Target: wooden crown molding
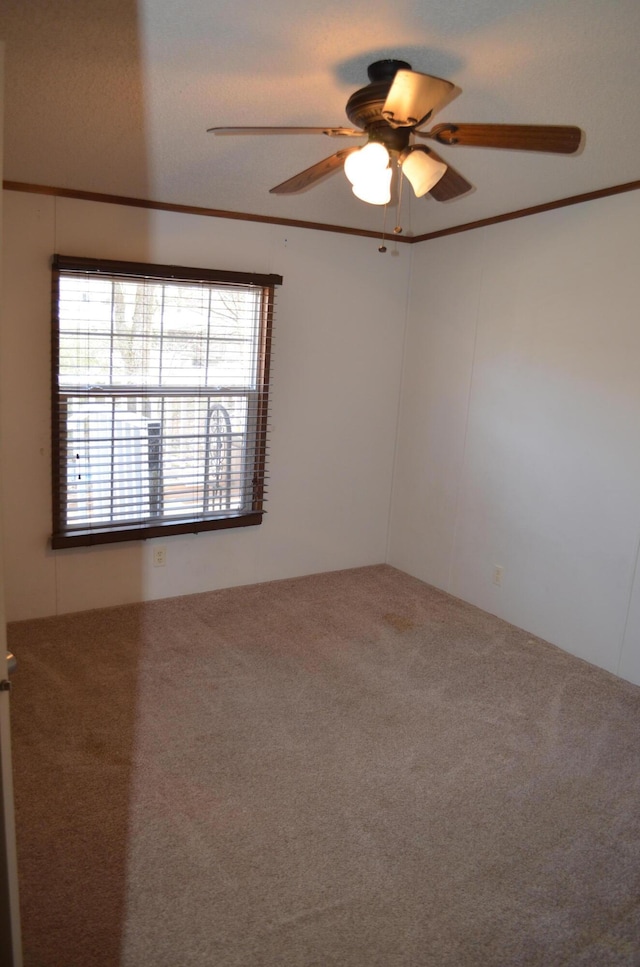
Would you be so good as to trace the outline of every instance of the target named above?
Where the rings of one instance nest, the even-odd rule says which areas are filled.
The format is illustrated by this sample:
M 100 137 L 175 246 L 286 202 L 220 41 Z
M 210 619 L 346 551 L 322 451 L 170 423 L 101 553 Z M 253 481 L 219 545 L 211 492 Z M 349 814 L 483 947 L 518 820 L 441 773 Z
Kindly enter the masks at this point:
M 17 191 L 105 203 L 138 208 L 277 225 L 380 239 L 383 232 L 358 229 L 322 223 L 260 215 L 169 203 L 123 196 L 32 184 L 4 180 L 3 185 L 4 190 Z M 389 239 L 402 243 L 415 244 L 496 224 L 640 189 L 640 180 L 630 182 L 568 197 L 551 202 L 415 236 L 387 235 Z
M 245 213 L 194 206 L 183 205 L 115 195 L 23 183 L 5 180 L 2 187 L 6 190 L 18 191 L 105 203 L 145 209 L 197 215 L 201 216 L 246 221 L 331 232 L 380 239 L 383 232 L 364 230 L 329 224 Z M 403 243 L 412 243 L 413 237 L 393 236 L 393 238 Z
M 413 237 L 410 241 L 417 243 L 472 230 L 569 206 L 583 203 L 622 193 L 640 189 L 640 180 L 630 182 L 594 191 L 571 196 L 551 202 L 463 224 Z

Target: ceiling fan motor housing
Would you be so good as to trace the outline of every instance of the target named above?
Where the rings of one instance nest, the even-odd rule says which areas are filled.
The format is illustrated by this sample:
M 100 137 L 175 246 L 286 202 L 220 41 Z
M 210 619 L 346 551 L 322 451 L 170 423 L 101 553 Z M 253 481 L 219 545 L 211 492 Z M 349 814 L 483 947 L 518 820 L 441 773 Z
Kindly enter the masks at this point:
M 354 125 L 365 130 L 371 140 L 381 142 L 388 150 L 401 152 L 407 147 L 411 132 L 409 128 L 392 128 L 384 118 L 382 112 L 394 78 L 398 70 L 411 70 L 411 66 L 406 62 L 398 60 L 383 60 L 371 64 L 368 69 L 370 84 L 351 95 L 347 102 L 346 109 L 347 116 Z
M 367 72 L 370 82 L 388 81 L 391 82 L 398 70 L 412 70 L 411 65 L 405 61 L 394 59 L 385 59 L 373 63 L 367 68 Z

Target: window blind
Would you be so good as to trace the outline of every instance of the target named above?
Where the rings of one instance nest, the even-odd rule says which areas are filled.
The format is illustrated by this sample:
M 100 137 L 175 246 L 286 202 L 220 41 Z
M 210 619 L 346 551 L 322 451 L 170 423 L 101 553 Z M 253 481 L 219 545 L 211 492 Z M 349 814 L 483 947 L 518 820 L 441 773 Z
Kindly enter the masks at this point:
M 53 397 L 52 404 L 53 500 L 53 548 L 261 523 L 266 493 L 266 474 L 269 372 L 275 287 L 282 277 L 55 256 L 53 263 Z

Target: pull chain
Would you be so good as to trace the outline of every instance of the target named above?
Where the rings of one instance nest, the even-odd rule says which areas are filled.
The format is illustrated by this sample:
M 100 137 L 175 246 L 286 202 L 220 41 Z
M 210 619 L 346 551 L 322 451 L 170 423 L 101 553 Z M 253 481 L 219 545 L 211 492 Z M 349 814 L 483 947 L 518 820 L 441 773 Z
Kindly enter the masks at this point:
M 385 253 L 387 250 L 385 243 L 386 226 L 387 210 L 388 206 L 389 205 L 385 204 L 384 209 L 383 224 L 381 244 L 378 248 L 379 253 Z
M 401 168 L 398 166 L 399 183 L 397 213 L 397 223 L 393 233 L 397 235 L 401 234 L 403 230 L 400 223 L 401 219 L 401 210 L 403 191 L 403 187 L 404 179 Z

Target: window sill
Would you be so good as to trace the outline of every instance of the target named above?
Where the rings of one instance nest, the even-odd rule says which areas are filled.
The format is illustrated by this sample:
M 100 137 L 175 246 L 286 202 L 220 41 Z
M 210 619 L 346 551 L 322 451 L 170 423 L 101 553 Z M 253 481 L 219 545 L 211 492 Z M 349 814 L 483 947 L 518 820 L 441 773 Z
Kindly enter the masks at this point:
M 145 523 L 138 525 L 128 525 L 120 529 L 109 528 L 104 530 L 94 529 L 86 531 L 75 531 L 68 534 L 54 534 L 51 538 L 51 548 L 55 550 L 67 548 L 102 544 L 144 540 L 174 535 L 189 534 L 240 527 L 257 526 L 262 523 L 263 511 L 257 511 L 218 518 L 206 519 L 196 519 L 176 522 L 158 523 Z

